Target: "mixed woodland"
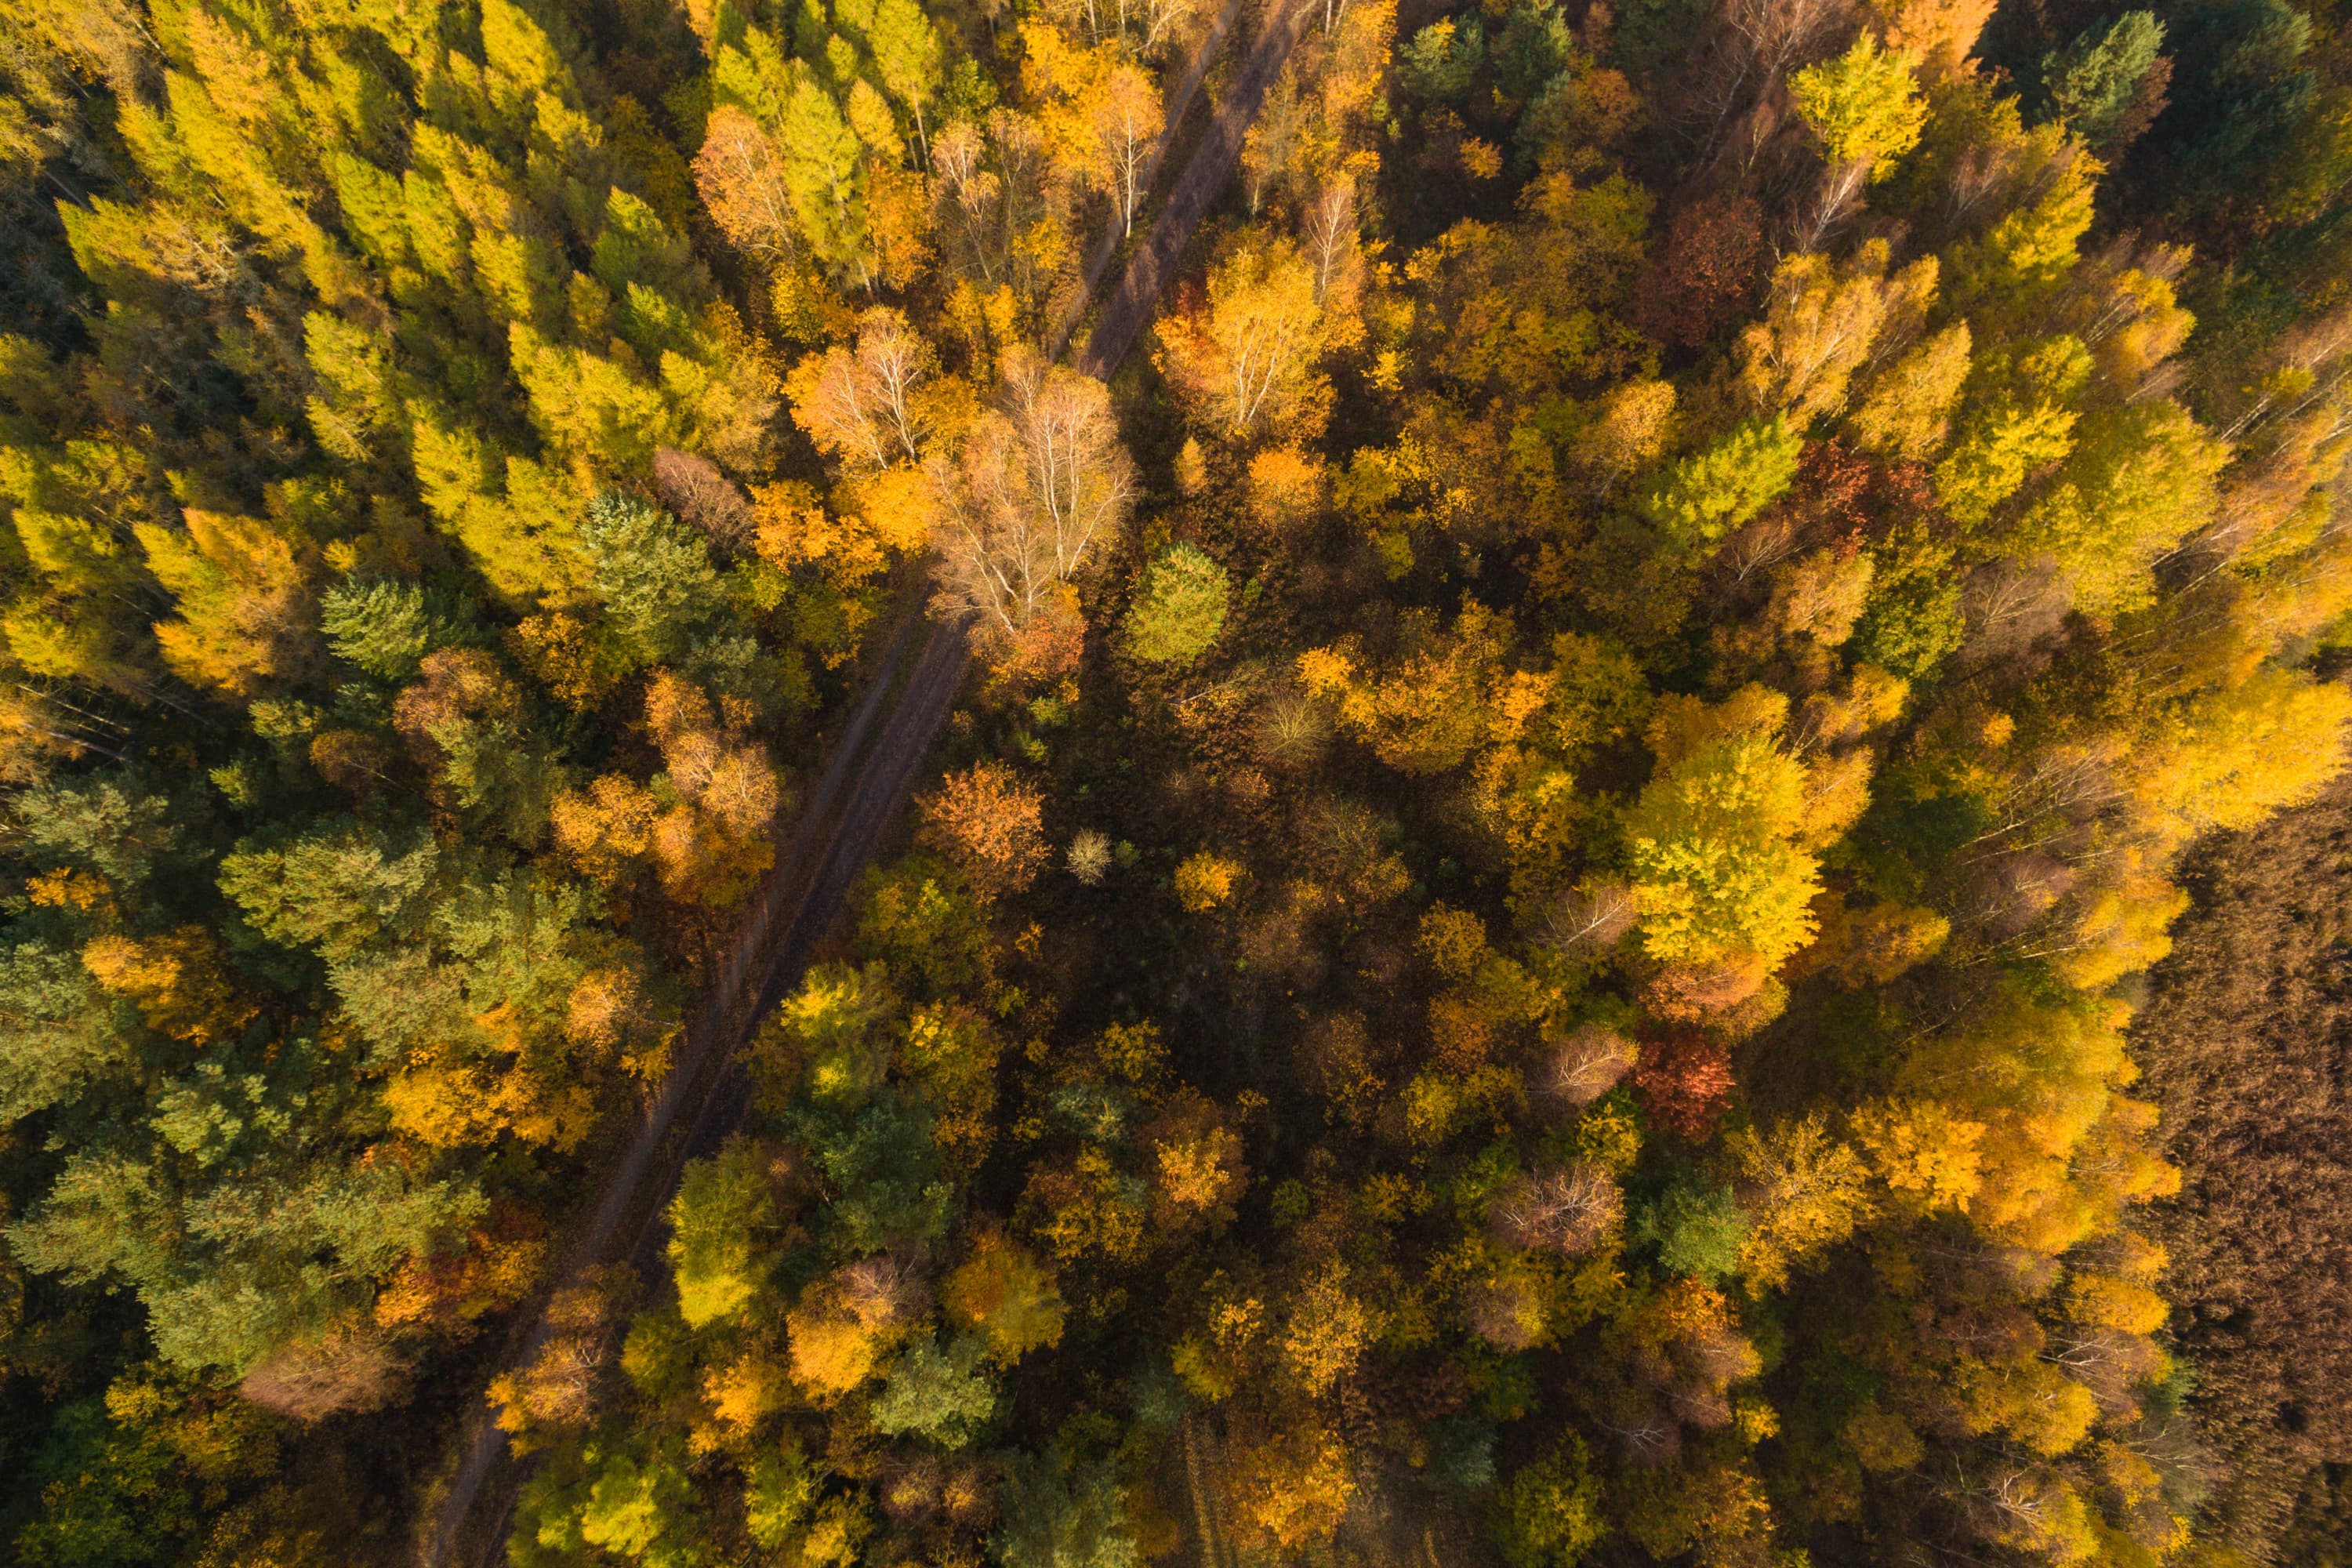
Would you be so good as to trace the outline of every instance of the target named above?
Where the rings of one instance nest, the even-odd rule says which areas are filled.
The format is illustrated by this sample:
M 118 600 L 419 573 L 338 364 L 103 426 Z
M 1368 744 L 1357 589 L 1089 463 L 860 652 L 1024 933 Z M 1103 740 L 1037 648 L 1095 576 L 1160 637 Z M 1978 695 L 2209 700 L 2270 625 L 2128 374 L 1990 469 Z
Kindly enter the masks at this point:
M 1215 100 L 1273 0 L 0 0 L 0 1552 L 29 1568 L 283 1568 L 417 1562 L 468 1432 L 493 1419 L 520 1461 L 504 1555 L 517 1568 L 1272 1568 L 2341 1563 L 2352 1551 L 2352 25 L 2333 0 L 1319 0 L 1143 338 L 1107 384 L 1068 363 L 1094 258 L 1132 251 L 1192 135 L 1168 104 L 1197 58 Z M 919 617 L 966 628 L 972 669 L 898 834 L 746 1050 L 751 1103 L 667 1204 L 657 1265 L 566 1272 L 567 1236 L 654 1100 L 893 631 Z

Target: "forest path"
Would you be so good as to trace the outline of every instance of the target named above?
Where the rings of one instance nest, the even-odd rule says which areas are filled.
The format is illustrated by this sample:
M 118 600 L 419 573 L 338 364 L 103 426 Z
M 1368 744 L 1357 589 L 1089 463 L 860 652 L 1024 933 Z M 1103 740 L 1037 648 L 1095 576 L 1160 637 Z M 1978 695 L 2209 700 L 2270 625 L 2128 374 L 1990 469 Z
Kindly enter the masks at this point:
M 903 686 L 896 675 L 922 611 L 903 616 L 805 809 L 789 850 L 763 881 L 740 934 L 688 1022 L 678 1058 L 573 1238 L 557 1289 L 580 1282 L 602 1263 L 625 1256 L 646 1279 L 663 1273 L 662 1216 L 689 1160 L 715 1150 L 748 1110 L 751 1087 L 739 1051 L 767 1011 L 798 984 L 814 948 L 839 917 L 848 891 L 895 818 L 952 706 L 971 654 L 961 623 L 936 623 Z M 1246 133 L 1313 13 L 1312 0 L 1278 0 L 1074 364 L 1106 381 L 1129 353 L 1208 209 L 1237 170 Z M 463 1458 L 436 1506 L 418 1559 L 430 1568 L 497 1560 L 510 1525 L 521 1474 L 507 1461 L 510 1442 L 485 1410 L 478 1411 Z M 1171 108 L 1162 140 L 1171 139 L 1239 2 L 1230 0 L 1213 39 L 1198 55 Z M 502 1363 L 517 1372 L 528 1367 L 553 1335 L 543 1302 Z M 466 1526 L 495 1473 L 497 1510 L 475 1551 L 466 1551 Z M 866 739 L 882 703 L 896 689 L 898 699 L 868 747 Z M 842 795 L 853 766 L 856 782 Z

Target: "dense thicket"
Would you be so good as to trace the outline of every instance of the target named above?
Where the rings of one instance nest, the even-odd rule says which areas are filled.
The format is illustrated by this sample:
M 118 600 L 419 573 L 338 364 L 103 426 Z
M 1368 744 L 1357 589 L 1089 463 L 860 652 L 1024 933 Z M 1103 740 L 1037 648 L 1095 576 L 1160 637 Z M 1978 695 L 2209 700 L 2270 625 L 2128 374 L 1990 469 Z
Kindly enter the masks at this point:
M 1211 29 L 1203 5 L 1031 3 L 87 0 L 2 9 L 1 645 L 0 1065 L 9 1550 L 27 1563 L 327 1563 L 399 1556 L 500 1323 L 543 1304 L 553 1332 L 487 1394 L 531 1466 L 508 1548 L 514 1563 L 1132 1568 L 1137 1562 L 2223 1564 L 2319 1552 L 2344 1512 L 2323 1170 L 2326 1019 L 2268 979 L 2334 964 L 2326 894 L 2294 938 L 2255 937 L 2320 843 L 2175 878 L 2191 842 L 2316 798 L 2344 763 L 2352 698 L 2324 660 L 2352 626 L 2344 483 L 2352 435 L 2352 80 L 2336 17 L 2273 0 L 2120 10 L 1961 0 L 1494 0 L 1450 14 L 1349 0 L 1317 6 L 1145 348 L 1112 388 L 1052 362 L 1095 247 L 1141 229 L 1162 131 L 1160 81 Z M 552 1279 L 557 1237 L 675 1049 L 678 1017 L 753 888 L 862 638 L 927 557 L 930 612 L 964 619 L 983 657 L 904 846 L 754 1046 L 752 1114 L 677 1194 L 661 1270 Z M 2213 890 L 2152 1020 L 2133 1018 L 2195 886 Z

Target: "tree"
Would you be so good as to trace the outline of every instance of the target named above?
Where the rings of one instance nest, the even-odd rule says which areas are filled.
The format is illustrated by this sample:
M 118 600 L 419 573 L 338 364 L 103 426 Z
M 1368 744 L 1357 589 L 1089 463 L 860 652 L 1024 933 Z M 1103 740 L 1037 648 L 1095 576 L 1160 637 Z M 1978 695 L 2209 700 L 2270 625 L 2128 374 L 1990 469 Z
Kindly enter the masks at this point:
M 1649 465 L 1661 454 L 1668 441 L 1678 395 L 1671 383 L 1660 380 L 1644 380 L 1623 384 L 1610 395 L 1596 419 L 1578 437 L 1570 457 L 1592 477 L 1597 487 L 1605 493 L 1633 473 Z
M 860 314 L 855 348 L 837 347 L 803 361 L 789 384 L 794 420 L 850 476 L 921 463 L 929 453 L 928 412 L 919 400 L 923 383 L 937 372 L 937 353 L 899 310 L 877 306 Z
M 1788 79 L 1789 97 L 1801 120 L 1820 139 L 1828 166 L 1810 216 L 1801 230 L 1801 240 L 1808 249 L 1815 246 L 1845 214 L 1864 185 L 1885 180 L 1901 158 L 1920 142 L 1928 109 L 1916 94 L 1916 56 L 1882 50 L 1874 33 L 1865 27 L 1844 56 L 1792 73 Z
M 799 226 L 782 157 L 774 142 L 751 116 L 734 104 L 721 103 L 712 109 L 694 166 L 696 185 L 711 217 L 727 238 L 744 252 L 772 264 L 789 261 L 798 246 Z
M 1889 253 L 1882 241 L 1865 242 L 1842 267 L 1816 253 L 1784 259 L 1774 274 L 1766 320 L 1742 333 L 1738 344 L 1743 385 L 1754 405 L 1783 415 L 1799 429 L 1843 407 L 1851 377 L 1866 363 L 1882 334 L 1902 334 L 1926 313 L 1934 295 L 1938 264 L 1925 258 L 1890 279 L 1885 274 Z
M 1753 1285 L 1772 1288 L 1785 1283 L 1791 1266 L 1847 1238 L 1869 1215 L 1864 1163 L 1852 1146 L 1832 1137 L 1826 1120 L 1817 1114 L 1783 1122 L 1760 1134 L 1750 1127 L 1733 1133 L 1728 1142 L 1741 1174 L 1741 1206 L 1753 1219 L 1738 1257 L 1738 1269 Z
M 322 595 L 320 625 L 335 655 L 369 675 L 395 683 L 413 678 L 425 655 L 442 644 L 457 639 L 457 628 L 430 605 L 425 590 L 413 583 L 346 581 Z
M 1009 1365 L 1031 1351 L 1059 1343 L 1066 1311 L 1052 1275 L 1028 1250 L 1000 1232 L 990 1231 L 980 1237 L 971 1256 L 950 1275 L 942 1287 L 942 1302 L 951 1321 L 982 1335 L 993 1359 Z
M 1496 1499 L 1497 1531 L 1505 1557 L 1514 1568 L 1573 1568 L 1606 1532 L 1599 1479 L 1591 1473 L 1589 1456 L 1581 1441 L 1571 1439 L 1514 1473 Z
M 883 88 L 915 117 L 919 137 L 928 153 L 928 134 L 924 123 L 925 109 L 941 88 L 943 46 L 938 30 L 915 0 L 877 0 L 866 39 L 875 59 L 877 77 Z
M 1816 861 L 1793 845 L 1803 817 L 1804 768 L 1764 736 L 1752 733 L 1706 743 L 1688 756 L 1661 767 L 1624 819 L 1645 950 L 1654 958 L 1671 963 L 1709 963 L 1746 952 L 1773 966 L 1810 938 L 1815 925 L 1808 906 L 1818 886 Z
M 1484 23 L 1475 16 L 1459 24 L 1448 16 L 1422 28 L 1398 54 L 1399 77 L 1410 89 L 1422 96 L 1441 100 L 1461 97 L 1485 57 Z
M 1899 458 L 1922 462 L 1934 455 L 1948 437 L 1951 416 L 1969 371 L 1972 337 L 1964 320 L 1942 329 L 1886 369 L 1872 384 L 1861 405 L 1851 415 L 1851 423 L 1864 447 Z
M 155 634 L 166 663 L 190 683 L 239 696 L 252 695 L 269 679 L 298 674 L 306 657 L 309 575 L 291 542 L 259 519 L 191 510 L 184 514 L 185 534 L 143 524 L 136 531 L 152 574 L 176 598 L 180 618 L 157 624 Z
M 943 1345 L 935 1339 L 919 1340 L 908 1347 L 894 1364 L 883 1389 L 874 1399 L 869 1413 L 877 1429 L 888 1436 L 915 1435 L 943 1447 L 953 1448 L 971 1443 L 993 1417 L 998 1398 L 981 1364 L 984 1349 L 980 1339 L 962 1335 Z
M 1969 417 L 1952 450 L 1934 470 L 1937 494 L 1955 519 L 1969 526 L 1983 522 L 2040 468 L 2063 460 L 2074 449 L 2077 414 L 2046 394 L 2029 401 L 2003 396 Z M 2071 373 L 2056 373 L 2048 377 L 2035 377 L 2054 393 L 2074 379 Z
M 1862 163 L 1870 181 L 1885 180 L 1899 159 L 1918 143 L 1927 115 L 1927 106 L 1918 99 L 1915 79 L 1916 58 L 1883 49 L 1874 35 L 1865 29 L 1841 58 L 1792 73 L 1788 90 L 1799 114 L 1820 139 L 1832 166 Z
M 668 1212 L 671 1236 L 667 1248 L 677 1287 L 679 1312 L 689 1327 L 700 1328 L 738 1316 L 760 1291 L 766 1275 L 757 1233 L 776 1224 L 780 1217 L 768 1169 L 772 1158 L 753 1144 L 738 1140 L 712 1159 L 690 1163 Z
M 1078 1458 L 1058 1443 L 1039 1453 L 1016 1456 L 1005 1468 L 1001 1524 L 989 1540 L 990 1548 L 1008 1568 L 1135 1568 L 1140 1558 L 1117 1472 L 1104 1460 Z
M 126 1008 L 107 1003 L 95 979 L 75 954 L 58 952 L 36 942 L 10 945 L 0 963 L 0 1121 L 11 1124 L 71 1099 L 90 1078 L 128 1066 L 131 1044 Z
M 2086 613 L 2109 614 L 2143 606 L 2154 597 L 2149 567 L 2210 520 L 2217 499 L 2217 479 L 2227 459 L 2226 448 L 2205 433 L 2178 403 L 2156 398 L 2095 416 L 2080 424 L 2071 456 L 2053 486 L 2019 521 L 2012 547 L 2021 554 L 2048 552 L 2071 578 L 2076 602 Z
M 567 791 L 551 803 L 549 812 L 556 842 L 585 873 L 611 886 L 648 862 L 657 871 L 664 892 L 673 899 L 724 909 L 749 895 L 754 879 L 774 860 L 769 832 L 783 797 L 781 782 L 762 746 L 722 727 L 710 700 L 698 686 L 665 669 L 646 684 L 645 722 L 665 767 L 649 785 L 610 773 L 595 779 L 584 792 Z
M 1179 903 L 1189 914 L 1204 914 L 1230 899 L 1243 878 L 1244 868 L 1235 860 L 1206 851 L 1194 854 L 1179 864 L 1172 880 Z
M 579 533 L 591 566 L 590 587 L 602 606 L 609 634 L 633 665 L 639 668 L 682 658 L 692 649 L 697 634 L 724 616 L 725 598 L 704 541 L 667 513 L 621 491 L 607 491 L 592 503 Z
M 1535 1173 L 1517 1183 L 1497 1199 L 1490 1215 L 1497 1237 L 1509 1245 L 1527 1249 L 1549 1249 L 1572 1257 L 1588 1252 L 1622 1222 L 1623 1207 L 1622 1192 L 1606 1170 L 1590 1162 L 1577 1161 L 1566 1166 Z
M 934 459 L 928 470 L 938 511 L 933 535 L 940 602 L 954 612 L 978 617 L 983 636 L 1010 641 L 1040 619 L 1066 614 L 1062 588 L 1088 565 L 1099 541 L 1123 524 L 1135 495 L 1132 466 L 1118 440 L 1103 384 L 1063 367 L 1047 368 L 1033 356 L 1014 351 L 1006 354 L 1006 377 L 1000 405 L 973 419 L 956 460 Z
M 1727 1104 L 1734 1080 L 1727 1050 L 1715 1037 L 1685 1031 L 1644 1040 L 1633 1071 L 1633 1082 L 1653 1120 L 1685 1137 L 1698 1142 L 1710 1135 Z
M 1081 105 L 1088 137 L 1087 165 L 1090 177 L 1109 194 L 1124 235 L 1131 235 L 1135 215 L 1144 193 L 1143 181 L 1155 160 L 1164 116 L 1160 97 L 1150 76 L 1136 66 L 1121 64 L 1106 70 L 1086 94 Z
M 1357 1488 L 1348 1468 L 1346 1450 L 1335 1435 L 1310 1424 L 1273 1434 L 1239 1453 L 1235 1466 L 1235 1513 L 1248 1533 L 1286 1552 L 1296 1552 L 1328 1541 L 1337 1529 Z
M 1642 502 L 1643 511 L 1676 544 L 1688 550 L 1714 544 L 1777 500 L 1795 479 L 1802 436 L 1783 418 L 1747 421 L 1717 444 L 1677 461 Z
M 1132 656 L 1150 663 L 1184 667 L 1194 663 L 1215 642 L 1226 617 L 1231 582 L 1223 568 L 1202 552 L 1189 545 L 1176 545 L 1162 552 L 1145 571 L 1138 597 L 1127 618 L 1127 644 Z
M 1182 384 L 1220 434 L 1244 441 L 1271 427 L 1291 433 L 1319 427 L 1329 385 L 1316 369 L 1324 328 L 1315 270 L 1288 240 L 1241 246 L 1216 266 L 1209 279 L 1205 309 L 1164 319 L 1159 330 L 1163 356 L 1172 377 Z
M 2102 149 L 2117 139 L 2117 132 L 2159 58 L 2166 34 L 2165 25 L 2148 11 L 2129 11 L 2080 35 L 2063 49 L 2045 57 L 2042 69 L 2043 89 L 2055 114 L 2090 146 Z
M 2281 809 L 2307 802 L 2342 768 L 2352 704 L 2340 686 L 2305 681 L 2282 669 L 2260 670 L 2242 684 L 2201 693 L 2150 742 L 2137 790 L 2161 830 L 2177 841 L 2200 832 L 2246 828 Z
M 1761 211 L 1755 200 L 1745 194 L 1725 193 L 1706 197 L 1678 210 L 1667 226 L 1664 239 L 1643 275 L 1637 294 L 1645 329 L 1663 341 L 1694 348 L 1707 342 L 1752 300 L 1763 256 Z
M 1015 892 L 1030 885 L 1049 852 L 1040 826 L 1044 795 L 999 763 L 986 763 L 950 775 L 920 805 L 926 837 L 957 862 L 975 887 L 985 893 Z
M 774 127 L 781 180 L 794 215 L 797 231 L 810 256 L 829 271 L 870 291 L 878 280 L 868 220 L 869 181 L 866 158 L 856 134 L 813 67 L 806 60 L 793 60 Z

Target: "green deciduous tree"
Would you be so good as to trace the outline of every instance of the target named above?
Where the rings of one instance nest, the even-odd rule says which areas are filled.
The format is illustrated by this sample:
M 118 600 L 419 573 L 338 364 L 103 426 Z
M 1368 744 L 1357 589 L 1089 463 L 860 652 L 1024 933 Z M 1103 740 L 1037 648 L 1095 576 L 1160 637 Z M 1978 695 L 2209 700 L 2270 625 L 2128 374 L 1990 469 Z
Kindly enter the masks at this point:
M 1139 660 L 1181 668 L 1193 664 L 1213 645 L 1225 622 L 1230 589 L 1229 575 L 1210 557 L 1192 546 L 1177 545 L 1163 552 L 1148 566 L 1126 623 L 1128 650 Z

